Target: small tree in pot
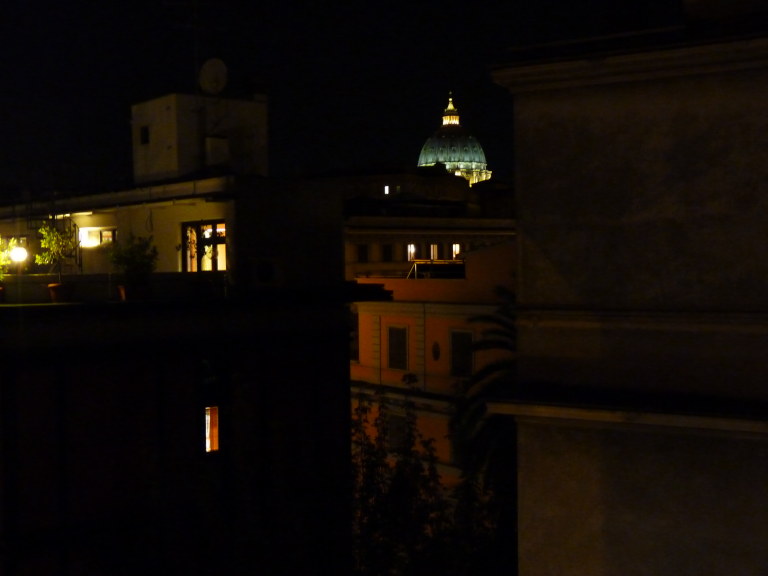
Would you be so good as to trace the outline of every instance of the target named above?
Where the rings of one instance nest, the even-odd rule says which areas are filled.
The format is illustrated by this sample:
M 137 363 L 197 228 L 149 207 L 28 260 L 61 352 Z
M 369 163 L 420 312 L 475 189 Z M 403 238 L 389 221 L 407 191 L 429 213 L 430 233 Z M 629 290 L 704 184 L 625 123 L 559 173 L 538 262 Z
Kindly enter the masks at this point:
M 68 288 L 62 282 L 62 265 L 67 258 L 74 258 L 79 244 L 74 228 L 69 227 L 61 229 L 57 228 L 53 220 L 44 223 L 38 231 L 41 236 L 40 244 L 42 251 L 35 255 L 35 263 L 40 264 L 46 264 L 51 265 L 51 269 L 56 272 L 58 281 L 48 285 L 52 300 L 56 301 L 68 299 Z
M 126 300 L 126 294 L 147 295 L 150 275 L 154 272 L 157 263 L 158 253 L 157 249 L 153 244 L 153 236 L 141 237 L 135 236 L 131 233 L 125 242 L 117 241 L 113 244 L 110 256 L 111 263 L 119 270 L 123 278 L 123 284 L 118 286 L 122 300 Z

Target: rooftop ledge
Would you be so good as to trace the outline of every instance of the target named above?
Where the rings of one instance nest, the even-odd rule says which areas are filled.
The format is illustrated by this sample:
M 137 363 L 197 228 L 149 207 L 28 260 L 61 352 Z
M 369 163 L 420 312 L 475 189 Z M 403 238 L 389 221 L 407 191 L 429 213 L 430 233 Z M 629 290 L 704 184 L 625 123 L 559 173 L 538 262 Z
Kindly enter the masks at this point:
M 736 40 L 693 46 L 661 49 L 655 48 L 628 53 L 604 54 L 588 54 L 553 62 L 512 64 L 500 67 L 493 73 L 494 81 L 515 94 L 612 83 L 635 82 L 661 78 L 687 76 L 763 68 L 768 68 L 768 38 L 761 37 L 744 40 Z
M 573 423 L 584 423 L 604 425 L 626 425 L 699 430 L 703 431 L 763 436 L 768 435 L 768 421 L 755 418 L 740 418 L 727 415 L 685 414 L 625 409 L 602 408 L 528 403 L 502 402 L 491 402 L 488 406 L 488 413 L 493 414 L 512 416 L 518 419 L 535 419 L 558 420 Z

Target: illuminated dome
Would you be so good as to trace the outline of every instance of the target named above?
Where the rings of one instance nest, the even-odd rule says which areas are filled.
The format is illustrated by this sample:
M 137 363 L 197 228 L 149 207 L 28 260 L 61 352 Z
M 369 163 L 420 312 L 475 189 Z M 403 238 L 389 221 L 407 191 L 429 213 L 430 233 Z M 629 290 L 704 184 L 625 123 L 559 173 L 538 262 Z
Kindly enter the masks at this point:
M 419 157 L 418 166 L 432 166 L 438 163 L 444 164 L 448 172 L 466 178 L 471 185 L 491 178 L 491 171 L 487 170 L 487 164 L 484 152 L 478 141 L 461 127 L 457 109 L 453 106 L 453 99 L 449 96 L 448 105 L 444 111 L 442 126 L 427 140 L 422 149 Z

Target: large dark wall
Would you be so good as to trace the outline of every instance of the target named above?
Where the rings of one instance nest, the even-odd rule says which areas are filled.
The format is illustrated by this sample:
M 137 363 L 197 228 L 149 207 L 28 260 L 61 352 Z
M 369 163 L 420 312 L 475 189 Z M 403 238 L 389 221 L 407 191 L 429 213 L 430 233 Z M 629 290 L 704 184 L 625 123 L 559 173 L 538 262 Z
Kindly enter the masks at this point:
M 518 418 L 518 525 L 519 573 L 523 576 L 562 574 L 591 576 L 638 575 L 763 574 L 768 564 L 764 543 L 768 535 L 768 505 L 764 485 L 768 462 L 765 344 L 768 264 L 761 252 L 768 238 L 766 114 L 759 97 L 768 87 L 768 41 L 754 39 L 688 47 L 596 55 L 509 67 L 497 76 L 515 95 L 516 194 L 520 252 L 518 308 L 518 384 L 528 395 L 526 404 L 509 401 L 504 410 Z
M 523 306 L 658 310 L 767 311 L 768 289 L 763 280 L 768 274 L 768 261 L 761 255 L 768 238 L 768 148 L 764 145 L 768 116 L 759 96 L 768 88 L 768 70 L 758 70 L 628 82 L 520 95 L 516 97 L 516 174 L 523 273 L 518 298 Z
M 529 421 L 519 425 L 519 474 L 522 479 L 519 496 L 520 574 L 526 576 L 548 576 L 555 574 L 582 576 L 629 574 L 636 576 L 727 574 L 762 575 L 768 563 L 768 554 L 764 545 L 768 526 L 768 514 L 763 485 L 768 471 L 768 444 L 757 437 L 733 437 L 712 432 L 704 434 L 670 428 L 595 426 L 566 422 Z
M 348 383 L 347 333 L 342 304 L 263 301 L 200 304 L 146 303 L 87 306 L 2 308 L 4 366 L 0 383 L 0 538 L 0 570 L 4 574 L 134 575 L 145 572 L 212 575 L 264 571 L 271 574 L 344 574 L 349 566 Z M 207 454 L 204 449 L 204 407 L 220 406 L 220 452 Z
M 746 397 L 763 396 L 763 315 L 768 309 L 768 263 L 761 252 L 768 239 L 768 150 L 764 145 L 768 117 L 757 95 L 768 89 L 768 69 L 762 64 L 768 45 L 764 39 L 661 51 L 617 55 L 527 67 L 498 76 L 515 92 L 516 191 L 520 253 L 519 285 L 521 370 L 528 379 L 578 385 Z

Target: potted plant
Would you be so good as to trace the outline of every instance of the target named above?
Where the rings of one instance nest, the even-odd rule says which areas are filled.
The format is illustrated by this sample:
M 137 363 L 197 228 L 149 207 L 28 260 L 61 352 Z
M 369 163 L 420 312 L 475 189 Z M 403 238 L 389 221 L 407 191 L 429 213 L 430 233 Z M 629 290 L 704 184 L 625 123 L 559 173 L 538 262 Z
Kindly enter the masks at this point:
M 46 221 L 38 231 L 41 237 L 40 244 L 42 251 L 35 255 L 35 263 L 51 265 L 51 269 L 57 273 L 57 282 L 48 284 L 48 286 L 52 301 L 57 302 L 68 300 L 71 293 L 71 285 L 64 284 L 62 278 L 62 266 L 65 259 L 74 257 L 79 243 L 73 227 L 58 229 L 53 221 Z
M 158 255 L 157 249 L 153 244 L 153 236 L 143 237 L 135 236 L 131 233 L 126 241 L 122 242 L 118 240 L 113 245 L 110 254 L 110 259 L 113 265 L 122 273 L 123 283 L 118 285 L 121 301 L 138 294 L 138 297 L 147 296 L 149 291 L 149 279 L 156 267 Z

